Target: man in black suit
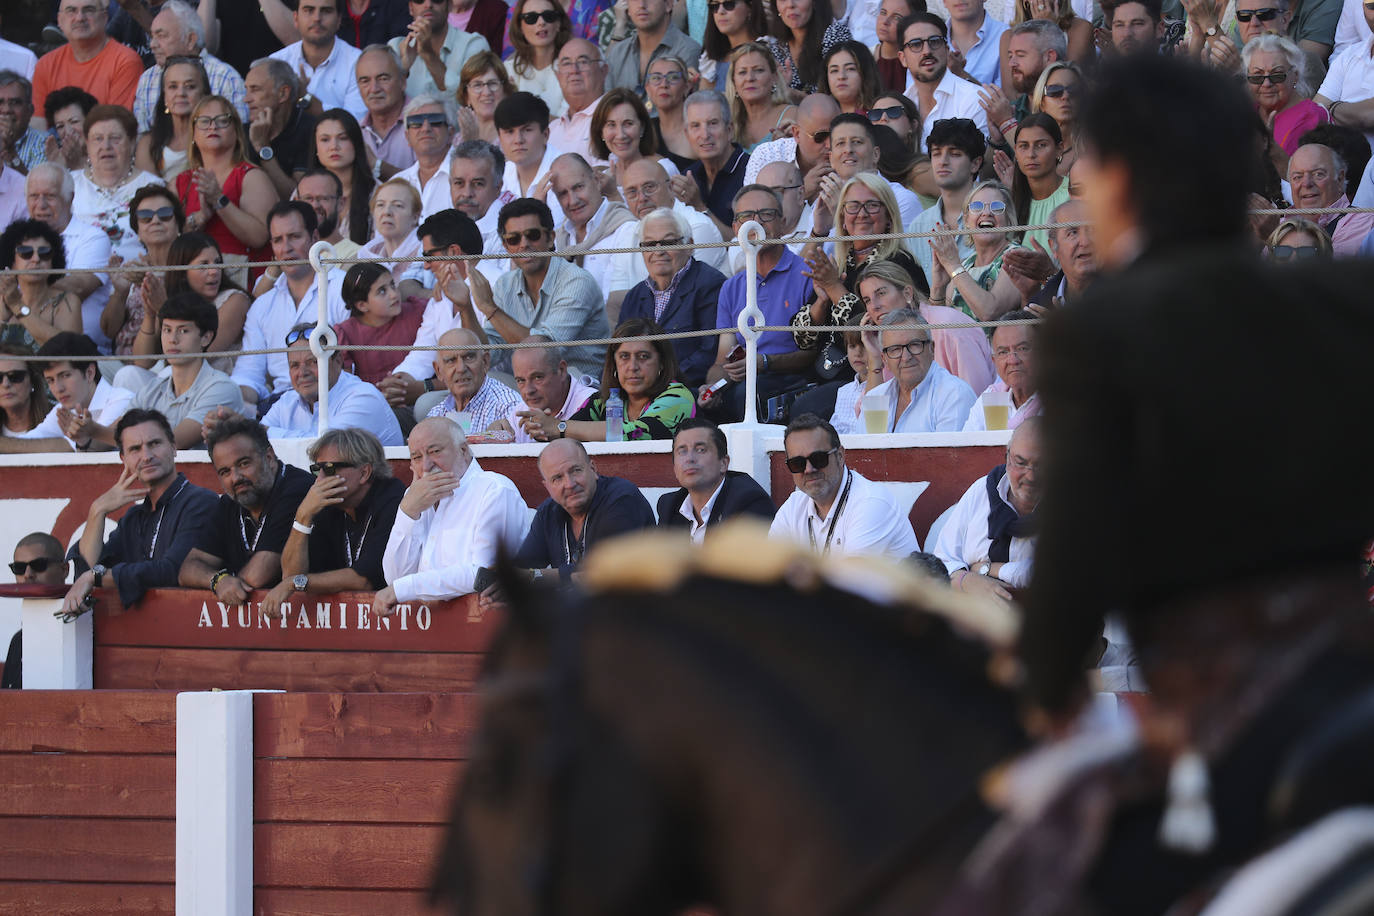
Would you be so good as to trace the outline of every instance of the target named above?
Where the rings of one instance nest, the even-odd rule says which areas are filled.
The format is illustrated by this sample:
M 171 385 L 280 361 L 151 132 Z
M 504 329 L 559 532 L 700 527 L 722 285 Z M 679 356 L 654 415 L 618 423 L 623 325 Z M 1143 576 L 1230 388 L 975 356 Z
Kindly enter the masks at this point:
M 680 426 L 674 438 L 673 451 L 674 473 L 682 488 L 662 496 L 657 503 L 659 527 L 687 529 L 693 541 L 701 543 L 707 528 L 739 515 L 752 515 L 770 523 L 776 511 L 771 495 L 747 474 L 729 470 L 729 455 L 725 436 L 715 424 L 703 418 L 690 418 Z

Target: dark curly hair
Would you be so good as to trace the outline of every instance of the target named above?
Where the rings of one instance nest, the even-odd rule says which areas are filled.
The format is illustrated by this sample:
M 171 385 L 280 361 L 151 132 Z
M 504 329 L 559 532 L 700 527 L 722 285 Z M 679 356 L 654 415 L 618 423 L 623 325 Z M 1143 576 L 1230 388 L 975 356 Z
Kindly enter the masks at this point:
M 25 239 L 42 238 L 52 249 L 51 268 L 61 269 L 66 267 L 65 251 L 61 235 L 45 222 L 34 219 L 23 219 L 12 222 L 0 236 L 0 263 L 3 267 L 13 269 L 17 256 L 17 248 Z M 54 273 L 46 277 L 49 285 L 59 278 Z

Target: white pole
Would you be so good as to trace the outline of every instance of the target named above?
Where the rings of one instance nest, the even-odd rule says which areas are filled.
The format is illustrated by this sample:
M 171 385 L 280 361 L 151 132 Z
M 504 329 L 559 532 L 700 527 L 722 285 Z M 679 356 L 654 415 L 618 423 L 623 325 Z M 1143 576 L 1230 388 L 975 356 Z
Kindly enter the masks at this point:
M 318 310 L 316 327 L 309 340 L 310 349 L 317 359 L 318 390 L 317 401 L 317 436 L 323 435 L 329 428 L 328 410 L 329 402 L 329 348 L 333 345 L 329 320 L 328 281 L 330 266 L 323 259 L 333 259 L 336 254 L 334 247 L 329 242 L 319 241 L 313 244 L 309 252 L 309 259 L 317 275 L 316 282 L 318 290 Z
M 62 598 L 24 598 L 21 607 L 21 627 L 23 634 L 23 650 L 22 654 L 24 687 L 30 689 L 91 689 L 93 685 L 93 612 L 88 611 L 68 624 L 53 616 L 62 606 Z
M 746 285 L 746 306 L 738 318 L 738 331 L 745 339 L 746 353 L 746 390 L 743 426 L 758 426 L 757 405 L 757 344 L 759 333 L 754 327 L 764 324 L 764 317 L 759 308 L 757 300 L 757 260 L 760 242 L 766 235 L 761 225 L 755 220 L 749 220 L 741 226 L 737 238 L 745 257 Z

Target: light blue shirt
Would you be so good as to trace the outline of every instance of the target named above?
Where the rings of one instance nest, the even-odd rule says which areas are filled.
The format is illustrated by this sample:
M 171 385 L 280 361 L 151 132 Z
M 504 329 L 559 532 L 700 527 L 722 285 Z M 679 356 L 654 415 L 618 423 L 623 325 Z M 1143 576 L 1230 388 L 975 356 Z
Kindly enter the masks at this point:
M 292 299 L 285 274 L 278 277 L 271 290 L 254 301 L 245 319 L 242 349 L 247 350 L 279 349 L 285 347 L 285 337 L 294 326 L 305 323 L 315 324 L 318 316 L 318 274 L 312 271 L 311 287 L 298 303 Z M 262 399 L 275 391 L 286 391 L 290 386 L 287 356 L 284 352 L 268 354 L 246 354 L 237 358 L 232 374 L 235 384 L 255 390 Z M 349 315 L 343 304 L 341 289 L 345 271 L 334 269 L 328 274 L 328 323 L 332 326 L 346 319 Z
M 884 396 L 888 399 L 890 432 L 906 433 L 947 432 L 961 431 L 976 396 L 968 384 L 950 373 L 937 363 L 932 362 L 926 375 L 913 393 L 908 406 L 899 417 L 895 414 L 899 394 L 898 383 L 895 378 L 876 387 L 869 392 L 870 396 Z
M 989 13 L 985 12 L 983 25 L 977 30 L 977 40 L 973 46 L 964 52 L 966 72 L 981 84 L 992 83 L 1000 86 L 1000 39 L 1002 34 L 1008 30 L 1008 25 L 996 19 Z
M 935 204 L 921 212 L 916 218 L 907 224 L 906 231 L 914 233 L 935 231 L 942 220 L 941 208 L 943 199 L 937 199 Z M 913 238 L 908 240 L 909 249 L 928 278 L 933 274 L 933 256 L 928 240 L 924 238 Z M 960 235 L 955 237 L 961 261 L 974 253 L 974 249 L 967 235 Z M 961 211 L 956 217 L 955 226 L 960 229 L 964 228 Z
M 373 433 L 384 446 L 398 446 L 404 444 L 398 421 L 386 399 L 376 387 L 345 371 L 340 373 L 336 382 L 329 390 L 329 427 L 338 429 L 361 428 Z M 261 421 L 270 438 L 304 438 L 317 436 L 318 427 L 317 402 L 306 405 L 294 389 L 288 391 L 272 405 Z

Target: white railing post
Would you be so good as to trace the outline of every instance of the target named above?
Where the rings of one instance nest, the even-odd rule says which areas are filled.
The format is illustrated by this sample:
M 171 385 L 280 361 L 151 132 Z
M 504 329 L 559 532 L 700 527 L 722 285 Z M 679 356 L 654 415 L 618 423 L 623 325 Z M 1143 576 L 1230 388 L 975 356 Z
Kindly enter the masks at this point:
M 737 238 L 745 258 L 746 284 L 746 306 L 739 316 L 737 322 L 739 333 L 745 338 L 746 354 L 746 390 L 743 426 L 759 426 L 757 411 L 757 345 L 759 334 L 754 327 L 764 324 L 764 317 L 758 306 L 757 297 L 757 261 L 760 241 L 766 237 L 763 227 L 755 220 L 749 220 L 741 226 Z
M 68 624 L 53 615 L 62 608 L 63 598 L 24 598 L 21 607 L 21 628 L 23 635 L 23 686 L 28 689 L 93 689 L 93 612 L 88 611 Z
M 329 320 L 328 281 L 332 265 L 325 263 L 325 259 L 333 259 L 336 253 L 331 243 L 319 241 L 313 244 L 309 252 L 309 260 L 317 275 L 316 282 L 318 290 L 318 310 L 316 326 L 310 337 L 309 346 L 317 361 L 318 386 L 317 405 L 317 436 L 323 435 L 329 428 L 328 414 L 329 396 L 329 371 L 328 362 L 331 354 L 327 348 L 333 345 Z

